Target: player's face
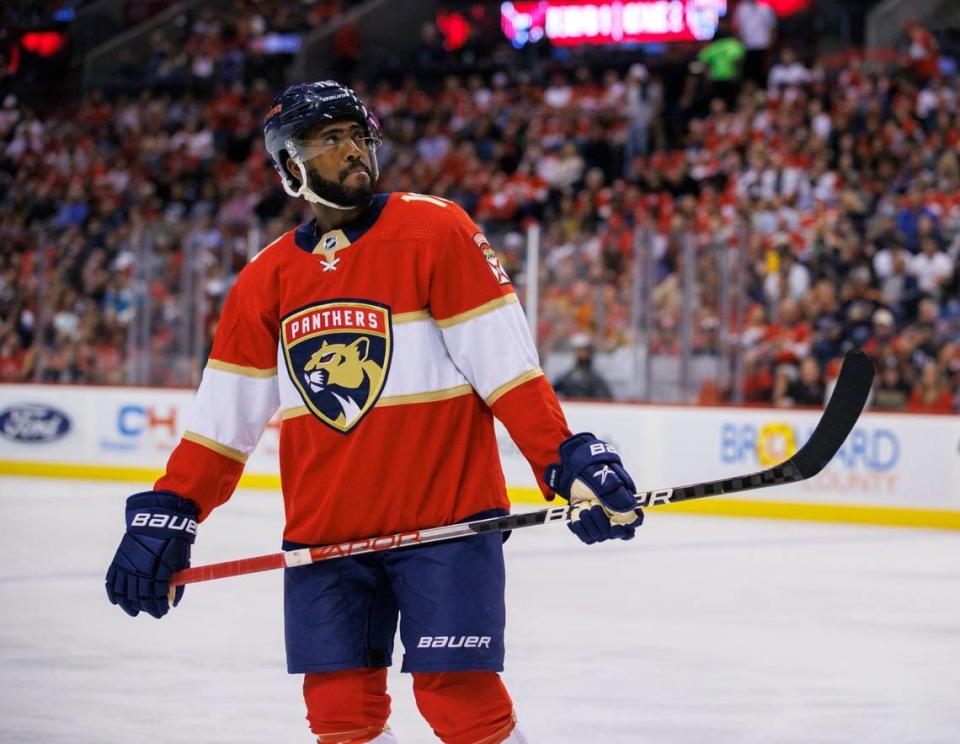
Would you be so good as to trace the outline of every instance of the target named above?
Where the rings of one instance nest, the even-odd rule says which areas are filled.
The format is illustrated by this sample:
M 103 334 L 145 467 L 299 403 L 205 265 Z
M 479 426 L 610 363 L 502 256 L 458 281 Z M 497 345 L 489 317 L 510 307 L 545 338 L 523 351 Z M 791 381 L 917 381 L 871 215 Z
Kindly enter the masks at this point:
M 361 127 L 352 122 L 336 122 L 311 132 L 301 144 L 309 185 L 317 195 L 331 202 L 345 206 L 366 206 L 374 197 L 375 171 L 373 163 L 374 144 Z

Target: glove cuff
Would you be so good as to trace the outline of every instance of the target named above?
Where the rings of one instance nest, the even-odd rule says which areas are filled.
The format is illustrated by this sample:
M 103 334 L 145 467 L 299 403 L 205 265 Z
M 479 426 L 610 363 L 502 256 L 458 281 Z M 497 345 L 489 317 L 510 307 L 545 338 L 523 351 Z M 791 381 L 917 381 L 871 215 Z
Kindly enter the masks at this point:
M 146 491 L 128 497 L 126 504 L 126 521 L 128 534 L 135 534 L 165 539 L 172 538 L 180 538 L 192 544 L 195 540 L 199 510 L 196 504 L 170 491 Z
M 560 462 L 548 466 L 544 472 L 544 479 L 550 488 L 569 501 L 574 481 L 587 465 L 604 464 L 612 464 L 623 468 L 620 456 L 612 446 L 596 437 L 591 432 L 582 432 L 569 437 L 560 444 L 558 450 Z M 623 471 L 625 482 L 632 488 L 632 483 Z
M 548 465 L 544 470 L 543 477 L 549 488 L 566 500 L 570 501 L 570 491 L 576 472 L 568 467 L 569 454 L 581 444 L 595 439 L 594 434 L 587 432 L 575 434 L 565 439 L 558 447 L 559 462 Z

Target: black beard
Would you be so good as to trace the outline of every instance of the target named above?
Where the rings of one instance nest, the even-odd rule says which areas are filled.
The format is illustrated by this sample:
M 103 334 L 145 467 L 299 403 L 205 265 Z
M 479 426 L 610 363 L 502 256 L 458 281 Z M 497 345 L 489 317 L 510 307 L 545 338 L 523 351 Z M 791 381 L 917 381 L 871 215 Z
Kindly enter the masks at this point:
M 318 196 L 324 200 L 340 206 L 349 207 L 367 207 L 372 203 L 375 195 L 372 176 L 367 184 L 354 187 L 347 187 L 340 183 L 328 180 L 323 178 L 313 171 L 308 171 L 307 175 L 309 188 Z M 369 171 L 364 170 L 369 176 Z

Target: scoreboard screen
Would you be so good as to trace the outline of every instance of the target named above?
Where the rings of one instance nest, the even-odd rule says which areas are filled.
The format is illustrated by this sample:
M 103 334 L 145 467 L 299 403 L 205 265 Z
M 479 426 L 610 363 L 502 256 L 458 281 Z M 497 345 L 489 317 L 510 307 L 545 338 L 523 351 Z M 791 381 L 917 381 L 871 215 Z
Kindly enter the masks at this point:
M 507 37 L 516 48 L 545 39 L 557 46 L 573 46 L 585 44 L 657 43 L 677 41 L 703 41 L 714 38 L 720 19 L 728 13 L 728 0 L 613 0 L 606 2 L 583 0 L 523 0 L 501 3 L 501 27 Z M 780 15 L 786 15 L 805 9 L 809 0 L 771 0 L 767 3 Z

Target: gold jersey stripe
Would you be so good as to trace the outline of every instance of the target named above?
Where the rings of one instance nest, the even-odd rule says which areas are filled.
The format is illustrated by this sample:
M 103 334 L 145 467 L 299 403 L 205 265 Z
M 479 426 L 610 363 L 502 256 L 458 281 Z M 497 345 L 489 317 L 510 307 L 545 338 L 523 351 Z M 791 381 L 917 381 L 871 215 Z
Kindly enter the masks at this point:
M 305 406 L 299 406 L 293 408 L 285 409 L 281 414 L 281 419 L 285 420 L 305 415 L 310 414 L 310 410 Z
M 510 294 L 496 298 L 472 309 L 444 319 L 439 319 L 435 320 L 436 324 L 441 328 L 448 328 L 459 324 L 519 301 L 515 292 Z
M 485 400 L 488 407 L 493 405 L 498 399 L 511 390 L 528 381 L 544 375 L 540 367 L 526 372 L 496 388 Z
M 182 439 L 194 442 L 228 458 L 244 464 L 247 459 L 247 455 L 240 451 L 222 444 L 214 440 L 194 432 L 186 431 L 183 435 Z
M 380 398 L 376 403 L 376 407 L 393 406 L 446 400 L 466 395 L 472 394 L 474 388 L 469 384 L 464 384 L 455 387 L 434 391 L 385 397 Z
M 401 313 L 393 316 L 392 321 L 394 325 L 428 319 L 432 316 L 428 309 L 423 309 L 423 310 Z
M 383 407 L 441 401 L 472 394 L 473 388 L 468 383 L 450 388 L 433 391 L 385 397 L 380 398 L 374 407 Z M 281 414 L 281 419 L 286 420 L 310 414 L 309 409 L 303 405 L 284 410 Z
M 231 373 L 243 376 L 257 378 L 269 378 L 277 375 L 277 368 L 259 368 L 234 364 L 214 359 L 209 359 L 207 365 L 208 368 Z

